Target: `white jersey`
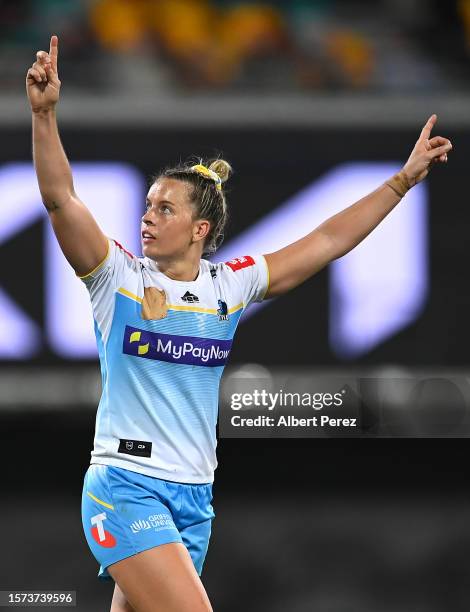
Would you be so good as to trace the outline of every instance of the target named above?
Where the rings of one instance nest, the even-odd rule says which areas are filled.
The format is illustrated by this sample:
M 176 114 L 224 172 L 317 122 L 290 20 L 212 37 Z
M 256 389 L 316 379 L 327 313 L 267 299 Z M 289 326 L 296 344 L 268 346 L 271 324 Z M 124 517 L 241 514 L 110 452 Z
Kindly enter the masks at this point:
M 152 259 L 131 255 L 116 240 L 108 239 L 109 249 L 106 258 L 95 270 L 81 278 L 88 288 L 91 300 L 102 378 L 102 393 L 96 417 L 96 427 L 91 463 L 113 465 L 163 479 L 186 483 L 212 483 L 216 466 L 216 426 L 218 414 L 218 396 L 220 379 L 230 351 L 234 334 L 242 312 L 251 302 L 262 301 L 269 284 L 268 270 L 264 255 L 245 256 L 223 263 L 212 264 L 202 258 L 198 275 L 195 281 L 174 281 L 160 271 Z M 168 308 L 166 316 L 160 319 L 143 318 L 144 289 L 151 287 L 165 291 Z

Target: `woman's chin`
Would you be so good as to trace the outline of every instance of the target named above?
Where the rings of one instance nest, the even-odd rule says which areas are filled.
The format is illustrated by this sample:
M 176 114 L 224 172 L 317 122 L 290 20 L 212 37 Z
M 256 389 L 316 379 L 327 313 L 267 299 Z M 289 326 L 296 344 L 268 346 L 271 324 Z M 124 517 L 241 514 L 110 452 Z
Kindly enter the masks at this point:
M 142 243 L 142 252 L 143 256 L 147 257 L 156 261 L 159 259 L 171 259 L 179 257 L 181 252 L 173 248 L 171 250 L 170 248 L 162 249 L 162 243 L 157 244 L 152 242 L 148 243 Z
M 154 259 L 158 255 L 157 250 L 155 245 L 151 244 L 143 244 L 142 247 L 142 252 L 144 256 Z
M 162 249 L 157 247 L 157 245 L 151 244 L 142 244 L 142 252 L 143 256 L 147 257 L 155 261 L 162 258 L 171 257 L 171 253 L 166 252 L 162 252 Z

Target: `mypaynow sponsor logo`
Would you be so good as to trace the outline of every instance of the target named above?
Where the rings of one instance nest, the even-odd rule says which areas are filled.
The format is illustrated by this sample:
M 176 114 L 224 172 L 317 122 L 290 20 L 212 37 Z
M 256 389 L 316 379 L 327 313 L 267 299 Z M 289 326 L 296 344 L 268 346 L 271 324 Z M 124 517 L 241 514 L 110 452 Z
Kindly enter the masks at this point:
M 126 325 L 123 346 L 123 352 L 129 355 L 168 362 L 209 367 L 224 366 L 228 358 L 233 340 L 224 340 L 167 334 L 150 332 Z

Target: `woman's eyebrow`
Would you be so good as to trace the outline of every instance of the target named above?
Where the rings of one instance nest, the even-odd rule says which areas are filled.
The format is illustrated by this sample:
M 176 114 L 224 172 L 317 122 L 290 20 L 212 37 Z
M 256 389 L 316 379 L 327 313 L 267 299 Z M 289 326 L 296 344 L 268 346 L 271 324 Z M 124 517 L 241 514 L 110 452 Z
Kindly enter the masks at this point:
M 165 203 L 163 204 L 169 204 L 175 206 L 177 205 L 168 200 L 161 200 L 160 199 L 159 204 Z M 152 204 L 151 200 L 147 197 L 146 199 L 146 203 L 151 204 Z

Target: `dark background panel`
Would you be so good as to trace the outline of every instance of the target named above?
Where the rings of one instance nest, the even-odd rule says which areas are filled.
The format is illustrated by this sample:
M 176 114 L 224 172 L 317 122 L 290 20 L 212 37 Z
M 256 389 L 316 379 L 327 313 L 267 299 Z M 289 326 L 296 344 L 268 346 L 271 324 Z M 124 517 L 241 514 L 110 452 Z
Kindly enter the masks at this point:
M 70 161 L 103 160 L 124 161 L 135 165 L 149 178 L 159 170 L 191 155 L 211 156 L 221 153 L 234 165 L 235 173 L 229 184 L 230 219 L 226 235 L 228 241 L 337 164 L 353 161 L 405 161 L 417 136 L 416 131 L 383 129 L 364 131 L 356 128 L 347 130 L 292 129 L 168 130 L 152 128 L 118 129 L 63 128 L 61 133 Z M 470 154 L 470 146 L 467 132 L 449 133 L 444 124 L 439 129 L 453 140 L 454 148 L 448 167 L 437 167 L 427 179 L 430 196 L 430 293 L 423 312 L 414 323 L 352 363 L 367 364 L 399 363 L 405 365 L 464 365 L 467 361 L 468 332 L 466 323 L 470 297 L 464 289 L 467 275 L 466 240 L 470 215 L 466 202 L 468 190 L 466 160 Z M 241 325 L 231 355 L 231 363 L 254 361 L 265 364 L 341 365 L 345 363 L 328 347 L 328 270 L 324 270 L 295 290 L 274 301 L 261 313 Z M 3 260 L 16 262 L 14 267 L 3 267 L 0 283 L 36 321 L 43 319 L 42 272 L 40 267 L 42 244 L 41 222 L 36 224 L 0 247 Z M 29 131 L 18 128 L 4 131 L 5 146 L 0 150 L 0 162 L 29 160 L 31 147 Z M 45 350 L 35 361 L 38 365 L 64 362 Z M 29 283 L 20 282 L 15 269 L 27 266 L 31 279 Z M 278 338 L 283 350 L 272 350 Z M 288 318 L 289 332 L 283 331 L 282 324 Z M 299 343 L 302 337 L 307 337 L 310 341 Z M 400 248 L 398 236 L 396 249 Z

